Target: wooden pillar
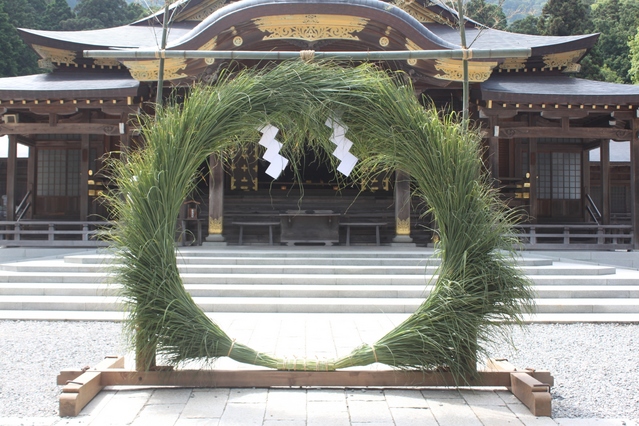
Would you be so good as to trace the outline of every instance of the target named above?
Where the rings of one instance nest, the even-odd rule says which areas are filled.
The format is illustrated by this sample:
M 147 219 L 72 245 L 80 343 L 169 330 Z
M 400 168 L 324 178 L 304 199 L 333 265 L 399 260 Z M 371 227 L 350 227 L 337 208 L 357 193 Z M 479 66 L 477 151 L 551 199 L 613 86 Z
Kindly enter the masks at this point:
M 6 205 L 6 220 L 11 221 L 15 220 L 16 196 L 17 163 L 17 135 L 8 135 L 8 151 L 7 166 L 6 189 L 7 204 Z
M 591 194 L 591 189 L 590 158 L 590 150 L 586 149 L 582 149 L 582 158 L 581 162 L 582 166 L 582 198 L 584 206 L 584 221 L 588 221 L 592 220 L 585 207 L 585 206 L 589 205 L 586 196 Z
M 530 186 L 529 189 L 529 209 L 530 223 L 537 223 L 538 208 L 537 195 L 538 182 L 537 159 L 538 152 L 537 145 L 537 138 L 530 138 L 528 143 L 529 153 L 528 157 L 529 165 L 528 169 L 530 174 L 529 179 Z
M 631 185 L 631 194 L 632 200 L 631 209 L 633 232 L 633 242 L 635 250 L 639 249 L 639 134 L 639 117 L 632 120 L 631 150 L 631 177 L 630 181 Z M 637 110 L 637 115 L 639 115 L 639 110 Z
M 208 222 L 208 235 L 206 238 L 206 243 L 226 244 L 223 234 L 223 215 L 224 211 L 223 207 L 224 197 L 224 171 L 223 164 L 218 155 L 212 154 L 209 159 L 210 164 Z
M 490 136 L 488 139 L 489 144 L 488 149 L 488 166 L 490 170 L 492 178 L 497 181 L 499 178 L 499 125 L 500 123 L 497 117 L 491 117 L 489 121 L 490 123 Z M 495 184 L 499 184 L 496 181 Z
M 30 194 L 28 201 L 32 206 L 28 209 L 25 217 L 29 219 L 33 219 L 33 215 L 35 200 L 35 188 L 36 166 L 36 152 L 35 145 L 29 145 L 29 154 L 27 162 L 27 190 Z
M 610 224 L 611 211 L 610 192 L 610 140 L 606 139 L 601 141 L 600 155 L 601 173 L 602 199 L 602 221 L 604 225 Z
M 410 244 L 414 245 L 412 238 L 410 237 L 411 223 L 410 212 L 411 214 L 410 180 L 410 176 L 405 172 L 397 170 L 395 173 L 395 184 L 394 188 L 395 204 L 396 235 L 393 239 L 391 245 L 403 245 Z
M 80 185 L 80 221 L 88 221 L 89 209 L 88 182 L 89 176 L 88 172 L 89 170 L 90 138 L 90 137 L 87 133 L 81 136 L 81 144 Z

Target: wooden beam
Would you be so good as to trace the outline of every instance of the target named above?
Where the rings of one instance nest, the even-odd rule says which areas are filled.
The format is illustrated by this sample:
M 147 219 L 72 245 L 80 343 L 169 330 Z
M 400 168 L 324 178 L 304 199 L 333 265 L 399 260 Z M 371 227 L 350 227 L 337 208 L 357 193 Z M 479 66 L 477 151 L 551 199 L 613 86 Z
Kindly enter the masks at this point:
M 611 216 L 611 201 L 610 192 L 611 188 L 610 181 L 610 140 L 605 139 L 601 141 L 600 155 L 601 173 L 602 203 L 602 221 L 604 225 L 609 225 Z
M 523 372 L 510 372 L 511 382 L 511 391 L 520 401 L 526 405 L 534 416 L 538 416 L 551 417 L 551 403 L 550 386 L 540 381 L 528 374 Z
M 47 123 L 11 123 L 13 124 L 0 123 L 0 134 L 15 135 L 20 134 L 24 135 L 31 134 L 104 134 L 112 136 L 119 135 L 119 129 L 117 124 L 112 125 L 108 124 L 80 123 L 60 123 L 55 126 L 51 126 Z
M 630 139 L 633 131 L 625 129 L 605 128 L 575 128 L 563 129 L 560 127 L 506 127 L 502 126 L 500 129 L 500 138 L 559 138 L 604 139 L 609 139 L 625 141 Z
M 17 137 L 14 135 L 9 135 L 8 152 L 6 175 L 6 194 L 7 198 L 6 205 L 6 220 L 11 221 L 15 220 L 16 196 L 17 165 Z
M 631 144 L 630 150 L 631 152 L 631 174 L 630 178 L 631 192 L 631 212 L 634 237 L 634 249 L 639 249 L 639 134 L 639 118 L 632 119 L 632 137 L 630 138 Z

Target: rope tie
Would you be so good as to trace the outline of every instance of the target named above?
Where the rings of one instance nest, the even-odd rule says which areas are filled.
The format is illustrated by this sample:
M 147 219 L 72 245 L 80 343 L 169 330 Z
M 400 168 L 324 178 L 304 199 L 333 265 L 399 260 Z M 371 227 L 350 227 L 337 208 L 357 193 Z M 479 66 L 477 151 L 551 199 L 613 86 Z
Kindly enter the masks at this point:
M 374 345 L 370 345 L 371 349 L 372 349 L 375 360 L 375 362 L 378 362 L 378 358 L 376 353 Z
M 462 59 L 465 60 L 471 60 L 473 56 L 472 50 L 464 48 L 463 50 L 462 48 Z
M 314 58 L 315 51 L 313 50 L 303 50 L 301 51 L 300 52 L 300 57 L 303 61 L 308 62 L 312 61 Z
M 230 355 L 234 347 L 234 346 L 236 339 L 233 339 L 233 340 L 228 353 L 227 356 L 228 357 L 230 357 Z

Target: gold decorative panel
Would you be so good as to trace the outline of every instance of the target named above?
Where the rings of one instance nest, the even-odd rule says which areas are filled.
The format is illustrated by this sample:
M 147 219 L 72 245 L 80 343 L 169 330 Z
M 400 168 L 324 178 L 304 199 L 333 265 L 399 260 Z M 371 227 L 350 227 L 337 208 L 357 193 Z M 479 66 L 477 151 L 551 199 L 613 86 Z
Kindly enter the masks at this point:
M 119 61 L 115 58 L 94 58 L 94 62 L 96 66 L 97 66 L 119 67 L 121 65 Z
M 262 40 L 279 39 L 299 39 L 311 42 L 326 39 L 344 39 L 359 40 L 358 36 L 354 34 L 363 30 L 369 20 L 364 18 L 338 15 L 318 14 L 308 14 L 304 15 L 279 15 L 252 19 L 260 31 L 268 33 Z
M 223 230 L 223 218 L 219 218 L 215 219 L 211 217 L 209 217 L 208 232 L 210 234 L 222 234 Z
M 396 219 L 396 235 L 404 235 L 409 236 L 410 234 L 410 218 L 404 220 L 400 219 Z
M 499 68 L 505 70 L 520 70 L 525 68 L 526 64 L 527 58 L 506 58 L 502 64 L 500 64 Z
M 234 158 L 229 168 L 231 176 L 230 183 L 230 189 L 238 191 L 258 191 L 258 150 L 257 146 L 250 146 L 248 147 L 242 147 Z
M 32 46 L 35 51 L 44 59 L 44 63 L 48 62 L 60 64 L 73 65 L 77 65 L 75 61 L 76 57 L 76 53 L 72 51 L 67 50 L 48 47 L 34 44 Z
M 560 53 L 555 54 L 551 54 L 543 56 L 543 60 L 546 68 L 561 68 L 570 66 L 575 63 L 578 59 L 584 55 L 586 51 L 584 48 L 580 50 Z
M 456 25 L 446 18 L 414 1 L 415 0 L 394 0 L 393 4 L 406 12 L 417 20 L 423 23 L 438 23 L 450 26 Z
M 445 59 L 437 59 L 434 67 L 443 74 L 434 75 L 436 78 L 453 81 L 463 81 L 463 60 Z M 498 66 L 498 62 L 476 62 L 468 61 L 468 77 L 470 82 L 482 82 L 487 80 L 490 76 L 494 67 Z
M 139 81 L 156 81 L 158 78 L 160 60 L 151 60 L 149 61 L 125 61 L 121 62 L 130 70 L 132 77 Z M 186 68 L 186 60 L 181 58 L 166 58 L 164 64 L 164 80 L 171 80 L 188 77 L 187 75 L 180 72 Z

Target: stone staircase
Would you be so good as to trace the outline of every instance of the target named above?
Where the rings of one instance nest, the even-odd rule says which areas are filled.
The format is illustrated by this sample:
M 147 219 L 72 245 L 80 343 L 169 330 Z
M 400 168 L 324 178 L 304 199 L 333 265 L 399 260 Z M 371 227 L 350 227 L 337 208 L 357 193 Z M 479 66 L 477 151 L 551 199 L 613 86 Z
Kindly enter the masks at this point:
M 206 313 L 362 313 L 406 314 L 415 310 L 427 294 L 438 263 L 432 256 L 432 250 L 423 248 L 401 249 L 386 247 L 306 247 L 284 248 L 232 247 L 209 249 L 188 247 L 179 251 L 178 264 L 186 288 Z M 96 253 L 30 260 L 0 264 L 0 319 L 120 320 L 124 317 L 123 306 L 118 297 L 119 286 L 107 272 L 108 267 L 114 260 L 109 255 Z M 532 322 L 639 322 L 639 271 L 577 262 L 556 261 L 530 253 L 524 253 L 518 263 L 535 284 L 537 313 L 526 319 Z

